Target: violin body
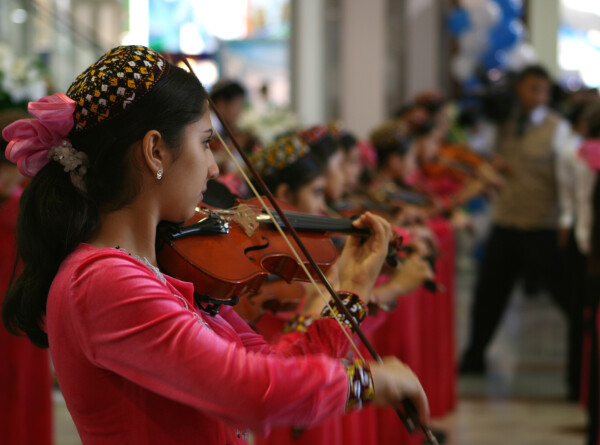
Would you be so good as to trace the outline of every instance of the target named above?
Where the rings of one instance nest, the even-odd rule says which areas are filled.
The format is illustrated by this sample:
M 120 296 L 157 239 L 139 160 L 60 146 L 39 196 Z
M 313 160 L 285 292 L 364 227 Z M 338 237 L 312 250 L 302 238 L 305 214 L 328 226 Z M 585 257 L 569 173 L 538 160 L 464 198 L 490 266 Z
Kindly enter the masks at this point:
M 289 282 L 295 280 L 308 281 L 308 278 L 288 246 L 263 213 L 258 210 L 258 200 L 255 198 L 244 202 L 240 201 L 236 208 L 225 211 L 219 211 L 201 203 L 197 209 L 196 214 L 177 228 L 170 226 L 159 228 L 160 239 L 157 245 L 157 257 L 160 267 L 168 274 L 193 283 L 197 293 L 209 295 L 212 300 L 227 301 L 246 293 L 257 293 L 269 274 L 274 274 Z M 302 235 L 302 240 L 323 272 L 327 271 L 337 259 L 337 250 L 326 231 L 308 231 L 295 227 Z M 299 252 L 301 260 L 308 266 L 308 260 Z M 295 242 L 291 239 L 292 245 L 296 248 Z M 315 272 L 313 278 L 319 280 Z

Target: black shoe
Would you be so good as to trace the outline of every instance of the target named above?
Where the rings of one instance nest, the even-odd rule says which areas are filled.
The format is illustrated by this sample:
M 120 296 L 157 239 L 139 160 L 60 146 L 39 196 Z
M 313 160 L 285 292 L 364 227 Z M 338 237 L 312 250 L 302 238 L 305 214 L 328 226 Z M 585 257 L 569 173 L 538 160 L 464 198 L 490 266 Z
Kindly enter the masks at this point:
M 485 361 L 483 357 L 479 357 L 475 358 L 466 354 L 462 358 L 459 368 L 459 375 L 484 375 L 486 371 Z

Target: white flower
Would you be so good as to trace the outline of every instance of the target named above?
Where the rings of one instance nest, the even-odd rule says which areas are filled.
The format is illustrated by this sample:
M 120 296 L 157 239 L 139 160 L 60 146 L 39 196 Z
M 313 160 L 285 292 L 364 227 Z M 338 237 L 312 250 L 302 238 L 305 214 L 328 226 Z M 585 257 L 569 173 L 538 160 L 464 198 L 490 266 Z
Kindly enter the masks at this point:
M 48 154 L 48 157 L 60 163 L 64 168 L 64 172 L 73 172 L 80 176 L 84 176 L 86 174 L 89 163 L 87 156 L 84 152 L 79 151 L 72 147 L 70 141 L 64 140 L 61 145 L 55 146 L 51 148 Z

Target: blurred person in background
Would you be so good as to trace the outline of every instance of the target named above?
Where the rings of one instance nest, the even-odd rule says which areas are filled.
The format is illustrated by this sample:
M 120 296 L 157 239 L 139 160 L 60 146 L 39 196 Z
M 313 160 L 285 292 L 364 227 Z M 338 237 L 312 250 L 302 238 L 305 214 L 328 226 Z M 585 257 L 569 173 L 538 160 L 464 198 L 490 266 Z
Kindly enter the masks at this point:
M 49 445 L 53 444 L 52 427 L 52 412 L 50 363 L 47 350 L 40 349 L 31 344 L 27 338 L 11 336 L 4 327 L 0 324 L 0 441 L 6 445 Z M 9 285 L 23 267 L 17 260 L 16 230 L 19 205 L 24 179 L 16 165 L 8 161 L 4 154 L 7 142 L 0 137 L 0 301 L 2 301 Z M 29 117 L 25 111 L 2 111 L 0 115 L 0 132 L 15 120 Z
M 546 70 L 540 66 L 531 66 L 524 69 L 517 78 L 514 90 L 519 103 L 506 120 L 497 127 L 496 152 L 503 157 L 509 169 L 504 185 L 499 192 L 493 205 L 492 230 L 487 242 L 476 282 L 472 309 L 470 338 L 460 366 L 461 374 L 480 374 L 486 371 L 485 353 L 507 306 L 511 292 L 520 280 L 541 285 L 547 289 L 554 301 L 565 315 L 569 313 L 562 276 L 558 243 L 558 223 L 559 215 L 557 173 L 557 160 L 565 149 L 569 133 L 569 125 L 561 116 L 548 107 L 551 95 L 552 81 Z
M 211 110 L 211 121 L 217 133 L 222 137 L 224 142 L 233 150 L 233 144 L 224 131 L 223 125 L 216 115 L 216 111 L 231 130 L 239 145 L 246 153 L 251 152 L 254 146 L 257 142 L 256 137 L 247 131 L 242 131 L 238 125 L 238 121 L 246 105 L 247 96 L 247 92 L 244 86 L 240 83 L 234 80 L 228 79 L 221 79 L 212 87 L 209 94 L 216 110 Z M 219 139 L 215 138 L 211 143 L 211 147 L 214 151 L 215 155 L 215 159 L 222 175 L 227 175 L 237 170 L 230 157 L 223 148 Z

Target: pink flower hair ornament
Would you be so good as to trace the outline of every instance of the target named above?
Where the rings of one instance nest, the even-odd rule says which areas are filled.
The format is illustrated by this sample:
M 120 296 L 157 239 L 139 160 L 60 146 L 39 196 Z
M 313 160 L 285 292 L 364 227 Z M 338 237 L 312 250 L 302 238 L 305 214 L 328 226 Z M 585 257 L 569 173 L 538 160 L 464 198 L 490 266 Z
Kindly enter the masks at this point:
M 70 143 L 67 138 L 74 125 L 73 115 L 76 103 L 62 92 L 41 98 L 38 102 L 30 102 L 27 111 L 38 119 L 21 119 L 7 126 L 2 133 L 3 138 L 9 143 L 6 149 L 6 158 L 16 164 L 22 174 L 29 177 L 35 176 L 52 158 L 50 152 L 53 147 L 61 146 L 65 142 Z

